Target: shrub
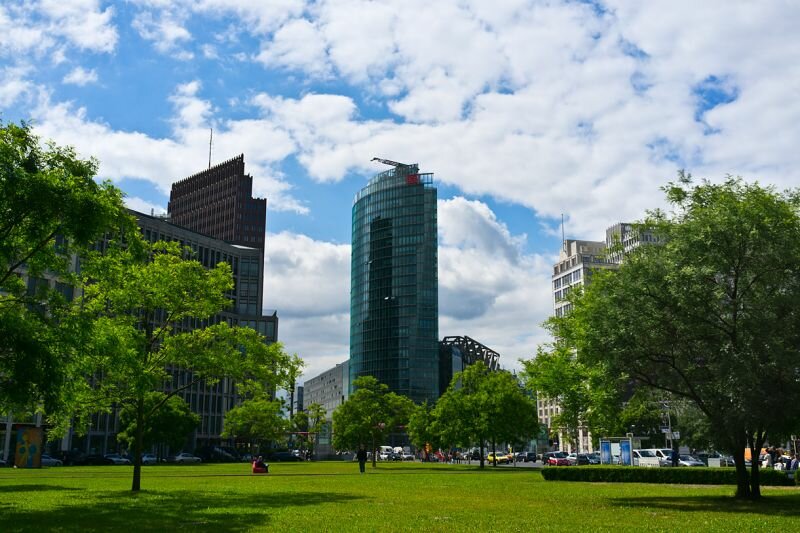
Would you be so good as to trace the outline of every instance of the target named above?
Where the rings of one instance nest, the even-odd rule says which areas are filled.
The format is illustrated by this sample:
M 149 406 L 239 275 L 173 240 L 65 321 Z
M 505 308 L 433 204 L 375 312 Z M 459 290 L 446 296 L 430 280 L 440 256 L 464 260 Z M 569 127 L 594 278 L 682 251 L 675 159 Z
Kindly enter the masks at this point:
M 615 466 L 586 466 L 582 467 L 547 467 L 541 470 L 545 480 L 552 481 L 614 482 L 715 485 L 736 485 L 736 473 L 734 468 L 700 468 L 696 467 L 682 468 L 655 468 Z M 794 485 L 794 481 L 783 472 L 772 470 L 761 470 L 760 475 L 761 485 L 770 486 L 785 486 Z

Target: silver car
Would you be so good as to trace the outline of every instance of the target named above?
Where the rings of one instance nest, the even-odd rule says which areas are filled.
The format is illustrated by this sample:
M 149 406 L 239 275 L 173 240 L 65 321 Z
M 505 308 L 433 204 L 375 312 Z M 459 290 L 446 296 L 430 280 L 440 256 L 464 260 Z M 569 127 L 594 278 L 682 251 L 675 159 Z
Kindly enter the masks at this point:
M 45 454 L 41 454 L 41 466 L 53 467 L 58 466 L 63 466 L 63 462 L 61 460 L 57 459 Z

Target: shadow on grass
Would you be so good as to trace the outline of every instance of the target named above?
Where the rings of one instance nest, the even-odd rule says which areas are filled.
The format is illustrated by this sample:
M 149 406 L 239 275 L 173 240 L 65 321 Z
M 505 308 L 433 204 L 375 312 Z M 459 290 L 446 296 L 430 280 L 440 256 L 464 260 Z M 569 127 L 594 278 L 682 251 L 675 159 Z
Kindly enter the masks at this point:
M 668 511 L 688 512 L 717 513 L 763 514 L 772 516 L 791 517 L 800 517 L 800 493 L 793 491 L 776 491 L 769 493 L 757 502 L 737 500 L 732 496 L 671 496 L 614 498 L 610 500 L 612 506 L 623 507 L 643 507 Z
M 43 492 L 53 491 L 52 505 L 45 509 L 18 508 L 8 504 L 4 505 L 0 514 L 0 530 L 27 531 L 59 530 L 92 531 L 101 530 L 138 531 L 147 530 L 170 531 L 179 529 L 225 531 L 242 531 L 270 525 L 270 510 L 314 506 L 327 503 L 339 503 L 362 499 L 349 494 L 302 492 L 261 494 L 143 491 L 137 495 L 127 491 L 115 491 L 104 493 L 84 492 L 82 502 L 67 502 L 59 492 L 62 487 L 22 485 L 17 487 L 25 491 L 36 487 Z
M 20 484 L 18 485 L 0 485 L 0 494 L 4 493 L 19 494 L 27 492 L 53 491 L 57 492 L 62 491 L 79 491 L 84 490 L 79 488 L 58 486 L 54 485 L 38 484 Z

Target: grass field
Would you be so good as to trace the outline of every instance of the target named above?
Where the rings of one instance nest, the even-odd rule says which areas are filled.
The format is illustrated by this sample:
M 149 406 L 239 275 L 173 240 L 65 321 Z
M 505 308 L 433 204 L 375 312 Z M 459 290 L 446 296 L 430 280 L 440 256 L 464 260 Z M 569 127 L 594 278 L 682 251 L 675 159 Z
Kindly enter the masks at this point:
M 270 530 L 277 531 L 595 531 L 599 530 L 742 531 L 800 531 L 800 488 L 764 488 L 765 501 L 756 504 L 733 501 L 733 487 L 547 482 L 532 468 L 487 468 L 482 472 L 474 466 L 408 463 L 382 464 L 361 476 L 355 463 L 273 463 L 270 475 L 250 476 L 248 464 L 143 467 L 142 493 L 130 494 L 131 467 L 74 467 L 33 470 L 0 469 L 0 531 L 197 530 L 220 531 Z

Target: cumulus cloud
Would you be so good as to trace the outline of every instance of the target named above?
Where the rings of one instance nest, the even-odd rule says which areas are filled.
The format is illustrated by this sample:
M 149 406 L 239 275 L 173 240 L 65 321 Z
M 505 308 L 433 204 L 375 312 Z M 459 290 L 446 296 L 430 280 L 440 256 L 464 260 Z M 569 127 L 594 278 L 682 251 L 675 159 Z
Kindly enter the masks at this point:
M 181 45 L 191 40 L 191 33 L 184 27 L 182 17 L 169 10 L 163 10 L 157 14 L 147 11 L 137 14 L 132 23 L 132 27 L 136 30 L 143 39 L 153 42 L 157 51 L 166 54 L 170 54 L 177 59 L 188 60 L 194 58 L 191 52 L 181 49 Z
M 164 138 L 155 138 L 140 132 L 116 130 L 109 124 L 88 118 L 86 109 L 67 102 L 52 102 L 48 93 L 43 91 L 33 112 L 37 134 L 62 144 L 74 145 L 80 153 L 92 155 L 100 159 L 100 177 L 116 180 L 135 178 L 147 180 L 167 194 L 174 181 L 195 173 L 207 166 L 211 104 L 199 96 L 202 85 L 194 80 L 178 86 L 170 98 L 174 106 L 171 136 Z M 241 153 L 246 153 L 247 171 L 254 177 L 254 194 L 268 196 L 271 209 L 306 213 L 309 209 L 292 194 L 292 187 L 275 165 L 294 151 L 294 142 L 288 135 L 269 122 L 260 120 L 214 122 L 214 162 L 224 160 Z
M 93 69 L 88 70 L 81 67 L 76 67 L 67 74 L 63 79 L 63 83 L 76 85 L 80 86 L 84 86 L 88 84 L 97 82 L 98 78 L 96 71 Z
M 125 196 L 124 202 L 127 207 L 141 213 L 150 214 L 152 213 L 156 215 L 166 213 L 166 206 L 153 203 L 138 197 Z
M 101 53 L 109 53 L 115 49 L 118 39 L 118 33 L 113 21 L 114 11 L 112 7 L 102 8 L 99 0 L 41 0 L 37 2 L 27 2 L 23 0 L 10 0 L 0 5 L 0 57 L 26 53 L 40 56 L 58 46 L 67 46 L 80 50 Z
M 521 251 L 526 235 L 513 235 L 486 204 L 457 197 L 438 202 L 438 215 L 440 240 L 438 273 L 439 279 L 440 335 L 468 335 L 500 352 L 504 367 L 517 368 L 517 358 L 531 356 L 537 343 L 546 337 L 539 325 L 552 309 L 549 272 L 553 258 L 525 254 Z M 281 317 L 280 338 L 290 352 L 298 352 L 309 364 L 304 377 L 312 377 L 349 357 L 349 329 L 350 245 L 320 241 L 301 234 L 283 232 L 268 235 L 265 262 L 265 308 L 277 308 Z

